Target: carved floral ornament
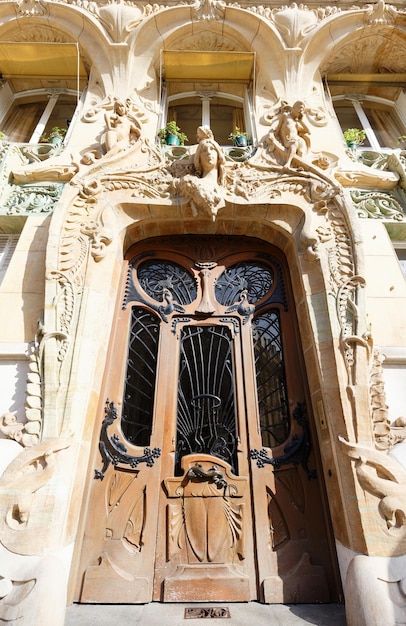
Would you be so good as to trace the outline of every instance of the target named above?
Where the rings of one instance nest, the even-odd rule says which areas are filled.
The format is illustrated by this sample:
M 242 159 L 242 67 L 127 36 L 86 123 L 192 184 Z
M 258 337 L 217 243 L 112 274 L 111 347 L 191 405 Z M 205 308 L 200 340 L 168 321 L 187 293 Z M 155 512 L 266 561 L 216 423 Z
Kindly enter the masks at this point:
M 255 6 L 245 1 L 237 2 L 221 0 L 189 0 L 185 4 L 191 6 L 193 21 L 207 22 L 224 19 L 225 10 L 227 6 L 249 11 L 268 21 L 280 34 L 287 47 L 292 48 L 299 46 L 302 40 L 322 22 L 336 15 L 352 12 L 363 13 L 365 23 L 372 26 L 392 25 L 397 15 L 404 13 L 403 9 L 387 4 L 383 0 L 360 7 L 354 6 L 342 6 L 309 7 L 304 4 L 291 3 L 277 7 L 271 7 L 263 3 Z M 77 7 L 97 17 L 113 41 L 122 41 L 143 21 L 152 15 L 170 8 L 184 7 L 185 3 L 168 1 L 145 4 L 135 0 L 128 0 L 124 3 L 107 2 L 102 5 L 93 0 L 59 0 L 59 3 Z M 25 17 L 49 15 L 48 0 L 14 0 L 17 13 Z

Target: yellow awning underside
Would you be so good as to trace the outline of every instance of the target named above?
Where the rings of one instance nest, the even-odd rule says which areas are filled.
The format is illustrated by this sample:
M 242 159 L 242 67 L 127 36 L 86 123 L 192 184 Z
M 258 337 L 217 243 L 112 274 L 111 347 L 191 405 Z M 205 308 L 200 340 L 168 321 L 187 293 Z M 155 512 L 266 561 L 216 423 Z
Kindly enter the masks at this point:
M 0 71 L 4 79 L 16 77 L 46 77 L 70 78 L 78 76 L 83 77 L 87 76 L 85 68 L 79 57 L 78 63 L 78 50 L 76 44 L 72 43 L 37 43 L 15 42 L 0 42 Z
M 163 77 L 168 81 L 191 81 L 202 80 L 211 82 L 216 81 L 249 82 L 253 76 L 255 60 L 255 53 L 247 52 L 226 52 L 201 51 L 197 52 L 185 51 L 162 51 L 162 67 Z
M 361 74 L 351 73 L 327 74 L 327 80 L 328 84 L 347 84 L 358 83 L 379 84 L 389 84 L 389 86 L 396 85 L 406 85 L 406 73 L 396 73 L 389 72 L 385 73 L 365 73 Z

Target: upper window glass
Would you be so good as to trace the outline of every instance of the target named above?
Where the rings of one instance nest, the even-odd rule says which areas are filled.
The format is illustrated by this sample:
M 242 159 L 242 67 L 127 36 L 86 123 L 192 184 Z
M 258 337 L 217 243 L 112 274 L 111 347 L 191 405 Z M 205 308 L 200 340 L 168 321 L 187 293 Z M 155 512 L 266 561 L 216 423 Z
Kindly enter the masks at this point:
M 196 142 L 196 129 L 202 125 L 209 126 L 213 132 L 215 139 L 220 145 L 224 145 L 229 142 L 228 138 L 237 126 L 241 131 L 246 132 L 245 116 L 243 104 L 240 100 L 225 99 L 219 96 L 210 97 L 194 95 L 189 97 L 172 100 L 168 109 L 167 118 L 168 122 L 174 120 L 181 129 L 188 137 L 188 143 L 192 144 Z
M 398 137 L 406 133 L 406 129 L 395 108 L 395 105 L 367 99 L 363 100 L 361 97 L 352 99 L 334 99 L 334 108 L 341 127 L 343 131 L 349 128 L 358 128 L 366 130 L 366 137 L 362 145 L 365 147 L 370 147 L 374 149 L 385 148 L 396 148 L 398 144 Z
M 64 134 L 68 131 L 69 126 L 77 105 L 77 101 L 76 96 L 72 96 L 66 95 L 57 97 L 53 107 L 47 120 L 35 137 L 35 132 L 39 122 L 47 107 L 49 108 L 50 99 L 45 99 L 45 94 L 37 96 L 36 102 L 21 102 L 15 101 L 12 106 L 2 124 L 2 129 L 9 141 L 16 142 L 39 142 L 49 138 L 51 134 L 52 129 L 56 127 L 62 129 Z

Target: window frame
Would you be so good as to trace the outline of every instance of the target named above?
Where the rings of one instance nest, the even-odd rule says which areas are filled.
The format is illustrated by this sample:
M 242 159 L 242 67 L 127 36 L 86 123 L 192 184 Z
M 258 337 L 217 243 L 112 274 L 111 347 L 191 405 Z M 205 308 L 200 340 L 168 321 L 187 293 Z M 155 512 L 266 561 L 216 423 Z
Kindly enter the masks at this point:
M 343 94 L 331 96 L 333 106 L 338 125 L 343 133 L 345 129 L 341 125 L 337 111 L 337 107 L 334 103 L 346 101 L 347 106 L 352 106 L 359 121 L 361 127 L 365 132 L 371 146 L 365 146 L 365 149 L 380 151 L 384 151 L 394 149 L 389 146 L 380 144 L 376 134 L 372 127 L 367 115 L 364 110 L 363 103 L 379 104 L 393 110 L 404 130 L 404 134 L 406 134 L 406 121 L 404 116 L 398 106 L 396 101 L 377 96 L 370 96 L 362 94 Z

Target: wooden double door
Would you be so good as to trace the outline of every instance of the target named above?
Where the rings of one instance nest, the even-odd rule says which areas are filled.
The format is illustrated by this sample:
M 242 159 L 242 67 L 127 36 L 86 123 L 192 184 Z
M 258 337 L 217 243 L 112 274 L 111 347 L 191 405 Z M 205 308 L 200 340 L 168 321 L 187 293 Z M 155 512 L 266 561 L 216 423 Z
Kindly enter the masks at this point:
M 310 411 L 304 378 L 294 308 L 285 261 L 279 251 L 251 238 L 188 237 L 151 240 L 131 250 L 125 268 L 105 376 L 102 404 L 95 429 L 94 454 L 90 468 L 85 526 L 76 596 L 76 601 L 104 603 L 144 603 L 152 600 L 174 602 L 204 601 L 325 602 L 337 600 L 337 576 Z

